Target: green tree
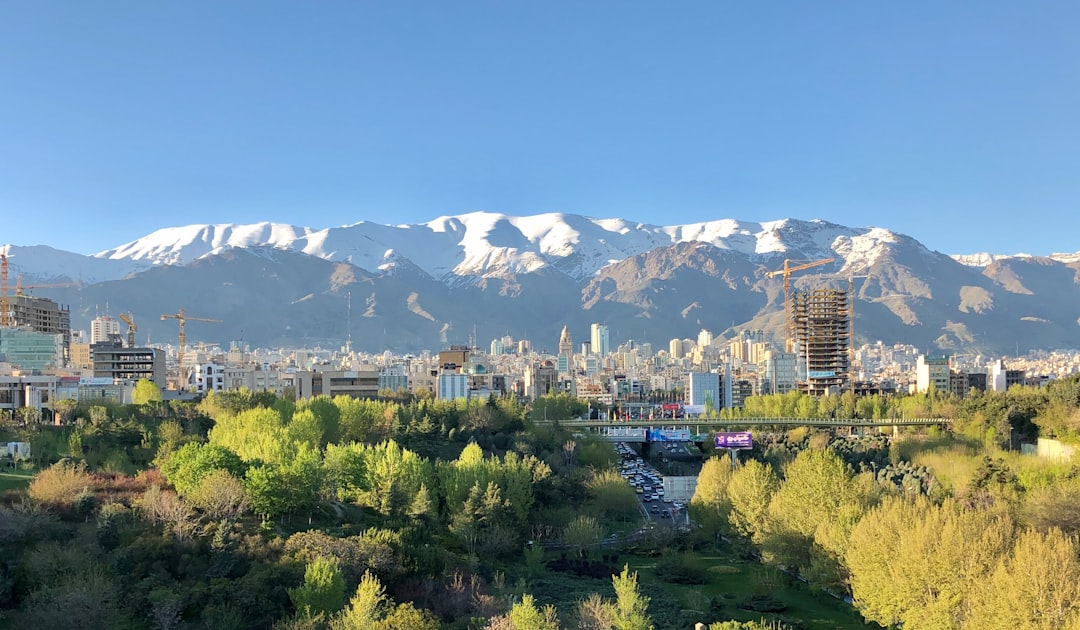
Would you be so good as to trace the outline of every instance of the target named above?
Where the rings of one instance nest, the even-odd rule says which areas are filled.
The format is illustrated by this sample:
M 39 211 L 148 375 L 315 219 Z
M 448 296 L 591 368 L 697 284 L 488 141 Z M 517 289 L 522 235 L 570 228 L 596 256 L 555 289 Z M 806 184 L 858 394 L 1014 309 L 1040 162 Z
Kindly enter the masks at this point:
M 699 474 L 695 492 L 689 503 L 691 518 L 709 531 L 718 534 L 726 529 L 731 506 L 728 494 L 728 486 L 732 477 L 731 462 L 726 457 L 712 457 L 705 461 Z
M 978 510 L 963 509 L 951 500 L 937 507 L 920 495 L 912 499 L 901 496 L 888 499 L 881 505 L 868 511 L 852 530 L 845 555 L 854 602 L 866 619 L 887 626 L 902 624 L 905 629 L 942 628 L 959 628 L 965 620 L 971 603 L 971 596 L 1010 548 L 1013 532 L 1012 520 L 1000 509 Z
M 1045 533 L 1032 530 L 1024 531 L 1016 541 L 1011 554 L 1000 562 L 990 579 L 973 585 L 975 603 L 965 621 L 965 627 L 974 630 L 1051 630 L 1066 628 L 1080 628 L 1080 549 L 1075 540 L 1055 528 Z
M 345 583 L 337 562 L 331 559 L 320 557 L 307 564 L 303 583 L 298 587 L 288 590 L 289 597 L 298 613 L 308 616 L 323 614 L 331 615 L 342 609 L 345 603 Z
M 375 627 L 376 622 L 383 618 L 385 610 L 389 602 L 384 588 L 378 578 L 369 572 L 365 572 L 347 608 L 338 616 L 332 620 L 330 626 L 332 630 L 370 630 Z
M 626 480 L 613 470 L 608 469 L 594 474 L 587 480 L 586 489 L 591 502 L 596 509 L 598 514 L 606 521 L 627 521 L 637 518 L 639 505 L 636 493 Z
M 485 627 L 485 630 L 559 630 L 560 626 L 558 622 L 557 611 L 553 605 L 547 605 L 541 609 L 536 605 L 534 597 L 530 594 L 524 594 L 519 602 L 514 603 L 506 615 L 492 618 Z
M 147 379 L 139 379 L 134 386 L 132 393 L 132 403 L 136 405 L 143 405 L 153 402 L 161 402 L 163 399 L 161 389 L 154 383 Z
M 182 446 L 170 454 L 161 465 L 161 471 L 169 482 L 183 495 L 197 488 L 204 478 L 216 470 L 223 470 L 238 478 L 243 476 L 246 467 L 237 454 L 222 446 L 192 442 Z
M 562 533 L 562 539 L 564 543 L 577 549 L 579 555 L 584 555 L 585 549 L 592 545 L 599 543 L 603 538 L 604 530 L 594 517 L 586 515 L 579 515 L 567 524 Z
M 762 543 L 767 557 L 787 566 L 798 567 L 813 581 L 821 585 L 841 586 L 844 578 L 840 557 L 846 547 L 847 535 L 867 506 L 866 488 L 854 480 L 847 464 L 831 450 L 802 450 L 785 470 L 785 478 L 769 504 L 769 521 L 773 526 Z
M 438 619 L 429 611 L 417 608 L 411 603 L 406 602 L 395 606 L 393 610 L 382 619 L 377 621 L 373 626 L 373 630 L 439 630 L 441 626 Z
M 613 613 L 613 629 L 618 630 L 653 630 L 652 619 L 647 614 L 649 598 L 639 594 L 637 572 L 630 573 L 627 564 L 620 574 L 612 577 L 616 598 Z
M 768 507 L 773 496 L 779 488 L 779 480 L 771 466 L 755 460 L 749 460 L 738 467 L 733 474 L 727 488 L 728 497 L 731 503 L 730 522 L 735 531 L 760 544 L 768 527 Z

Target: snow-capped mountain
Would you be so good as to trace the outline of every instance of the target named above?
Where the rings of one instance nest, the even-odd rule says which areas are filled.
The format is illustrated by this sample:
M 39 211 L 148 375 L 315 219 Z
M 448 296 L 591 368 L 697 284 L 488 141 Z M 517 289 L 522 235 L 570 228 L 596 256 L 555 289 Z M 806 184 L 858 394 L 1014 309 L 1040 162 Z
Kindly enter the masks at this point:
M 10 247 L 13 270 L 26 275 L 28 283 L 74 280 L 82 287 L 39 292 L 71 306 L 73 325 L 84 326 L 104 305 L 133 313 L 145 333 L 166 339 L 176 334 L 159 314 L 198 306 L 198 316 L 221 319 L 212 338 L 270 344 L 336 345 L 349 330 L 356 348 L 434 349 L 447 343 L 465 343 L 470 332 L 536 340 L 538 349 L 555 342 L 563 324 L 584 330 L 590 322 L 605 321 L 614 335 L 665 345 L 670 338 L 694 337 L 701 328 L 732 332 L 751 326 L 783 336 L 782 279 L 766 276 L 785 261 L 835 261 L 801 272 L 791 279 L 797 288 L 840 282 L 855 287 L 856 338 L 915 344 L 928 350 L 1031 348 L 1080 347 L 1080 254 L 1049 257 L 1007 256 L 952 257 L 930 250 L 913 238 L 881 227 L 850 228 L 820 220 L 749 222 L 728 219 L 684 225 L 663 226 L 569 214 L 545 214 L 521 217 L 479 211 L 414 225 L 385 225 L 363 222 L 332 229 L 279 224 L 203 225 L 169 228 L 90 257 L 44 248 Z
M 822 221 L 783 220 L 758 223 L 727 219 L 686 225 L 664 226 L 557 213 L 518 217 L 488 212 L 476 212 L 457 216 L 445 216 L 423 224 L 394 226 L 365 222 L 339 227 L 319 229 L 272 223 L 199 225 L 163 229 L 121 246 L 94 255 L 101 259 L 134 261 L 159 265 L 180 265 L 233 248 L 270 247 L 298 252 L 332 261 L 347 262 L 373 273 L 379 270 L 389 254 L 406 259 L 431 276 L 452 286 L 480 278 L 532 273 L 544 269 L 554 270 L 580 282 L 592 276 L 604 266 L 660 247 L 685 242 L 701 242 L 742 254 L 753 260 L 780 257 L 827 258 L 843 251 L 849 265 L 859 265 L 859 256 L 898 238 L 884 228 L 849 228 Z
M 971 254 L 952 255 L 952 258 L 964 265 L 973 267 L 984 268 L 999 260 L 1018 259 L 1031 259 L 1037 257 L 1027 253 L 1020 253 L 1009 255 L 993 254 L 986 252 L 979 253 Z M 1080 251 L 1073 253 L 1050 253 L 1046 258 L 1066 264 L 1080 262 Z

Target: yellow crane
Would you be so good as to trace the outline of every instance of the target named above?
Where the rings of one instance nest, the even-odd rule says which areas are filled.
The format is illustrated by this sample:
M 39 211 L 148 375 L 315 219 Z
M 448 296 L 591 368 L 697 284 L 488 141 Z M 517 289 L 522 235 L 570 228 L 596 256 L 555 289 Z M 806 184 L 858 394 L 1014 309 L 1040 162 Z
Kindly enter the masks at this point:
M 16 296 L 24 296 L 24 290 L 40 288 L 62 288 L 77 287 L 80 285 L 74 282 L 58 283 L 24 285 L 22 282 L 22 274 L 18 274 L 15 292 Z
M 792 273 L 816 267 L 830 263 L 835 262 L 835 258 L 826 258 L 814 261 L 806 262 L 792 266 L 792 262 L 798 263 L 801 261 L 786 259 L 784 261 L 784 265 L 782 269 L 771 271 L 766 273 L 766 278 L 774 278 L 780 275 L 783 275 L 785 314 L 787 325 L 786 336 L 787 334 L 787 349 L 790 353 L 793 334 L 793 320 L 790 311 L 790 277 Z
M 130 348 L 135 346 L 135 334 L 138 329 L 137 325 L 133 322 L 133 315 L 130 313 L 119 313 L 119 318 L 128 325 L 127 335 L 128 347 Z
M 185 330 L 185 324 L 187 320 L 216 323 L 221 323 L 222 320 L 216 319 L 187 316 L 184 309 L 180 308 L 176 314 L 161 314 L 161 320 L 172 319 L 177 319 L 179 322 L 179 343 L 177 355 L 179 368 L 178 389 L 183 389 L 183 372 L 184 368 L 183 363 L 185 345 L 186 341 Z

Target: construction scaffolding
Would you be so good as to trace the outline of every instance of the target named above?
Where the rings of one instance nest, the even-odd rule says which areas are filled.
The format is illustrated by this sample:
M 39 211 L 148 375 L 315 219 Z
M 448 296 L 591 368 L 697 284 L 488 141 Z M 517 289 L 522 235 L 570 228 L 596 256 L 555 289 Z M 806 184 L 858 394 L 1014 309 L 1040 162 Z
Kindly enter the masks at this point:
M 852 317 L 850 289 L 818 288 L 806 291 L 792 291 L 788 316 L 800 374 L 799 387 L 801 392 L 816 396 L 840 393 L 850 388 Z

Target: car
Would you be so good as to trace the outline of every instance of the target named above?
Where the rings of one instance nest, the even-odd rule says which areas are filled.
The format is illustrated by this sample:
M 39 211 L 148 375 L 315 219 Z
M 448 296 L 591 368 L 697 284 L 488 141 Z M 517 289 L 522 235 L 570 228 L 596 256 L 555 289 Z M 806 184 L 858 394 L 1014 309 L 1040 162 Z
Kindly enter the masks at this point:
M 662 511 L 661 516 L 665 518 L 669 518 L 672 516 L 671 515 L 670 511 L 666 509 Z
M 644 490 L 640 487 L 636 487 L 635 492 L 638 494 L 643 494 Z
M 653 513 L 659 513 L 660 511 L 659 507 L 654 505 L 654 506 L 651 507 L 650 511 Z

